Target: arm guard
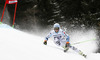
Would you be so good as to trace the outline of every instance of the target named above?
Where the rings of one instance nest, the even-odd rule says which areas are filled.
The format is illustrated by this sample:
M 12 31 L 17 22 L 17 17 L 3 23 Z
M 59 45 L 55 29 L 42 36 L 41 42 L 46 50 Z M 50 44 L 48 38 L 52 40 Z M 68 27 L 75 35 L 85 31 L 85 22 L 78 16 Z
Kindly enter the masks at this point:
M 47 36 L 46 38 L 45 36 L 45 40 L 48 40 L 52 35 L 51 31 Z

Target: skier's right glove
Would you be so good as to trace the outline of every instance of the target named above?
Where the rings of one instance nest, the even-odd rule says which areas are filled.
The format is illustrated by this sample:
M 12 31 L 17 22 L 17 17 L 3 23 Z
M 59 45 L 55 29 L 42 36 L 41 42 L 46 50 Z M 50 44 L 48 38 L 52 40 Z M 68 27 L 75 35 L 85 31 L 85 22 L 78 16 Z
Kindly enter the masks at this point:
M 68 47 L 70 47 L 70 43 L 68 42 L 67 41 L 65 45 L 66 49 Z
M 47 40 L 44 40 L 43 44 L 46 45 L 47 45 Z
M 70 44 L 71 43 L 67 42 L 66 43 L 64 47 L 64 52 L 67 52 L 69 50 Z

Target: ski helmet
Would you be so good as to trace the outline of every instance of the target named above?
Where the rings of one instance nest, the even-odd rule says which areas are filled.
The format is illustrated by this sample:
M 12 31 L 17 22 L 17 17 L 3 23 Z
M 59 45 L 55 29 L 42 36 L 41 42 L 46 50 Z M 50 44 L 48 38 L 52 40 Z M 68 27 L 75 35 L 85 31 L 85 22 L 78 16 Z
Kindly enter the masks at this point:
M 54 26 L 54 30 L 59 30 L 60 29 L 60 25 L 57 23 L 55 23 Z

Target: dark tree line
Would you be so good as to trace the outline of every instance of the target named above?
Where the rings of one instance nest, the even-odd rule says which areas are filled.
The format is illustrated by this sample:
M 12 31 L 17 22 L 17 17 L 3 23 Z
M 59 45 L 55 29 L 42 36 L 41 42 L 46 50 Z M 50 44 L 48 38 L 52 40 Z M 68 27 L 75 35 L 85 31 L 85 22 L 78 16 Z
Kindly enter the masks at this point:
M 79 24 L 83 24 L 87 26 L 96 25 L 97 27 L 100 23 L 100 0 L 18 0 L 18 4 L 17 13 L 18 13 L 16 18 L 17 18 L 19 19 L 15 22 L 17 23 L 22 20 L 20 20 L 23 16 L 23 18 L 25 17 L 26 19 L 26 15 L 29 16 L 27 15 L 34 16 L 34 15 L 40 20 L 38 21 L 42 24 L 49 25 L 47 24 L 52 24 L 56 22 L 63 22 L 61 21 L 69 22 L 69 23 L 78 25 Z M 12 12 L 14 8 L 14 4 L 13 6 L 11 5 L 9 5 L 7 6 L 9 11 L 11 15 L 12 17 L 13 15 L 13 13 Z M 1 0 L 0 2 L 0 6 L 3 6 L 4 4 L 4 0 Z M 36 5 L 36 8 L 33 7 Z M 26 21 L 25 19 L 24 21 Z M 30 11 L 27 11 L 28 10 Z M 26 12 L 28 13 L 25 13 Z
M 38 5 L 37 3 L 38 7 L 38 8 L 40 11 L 38 16 L 40 17 L 42 22 L 49 24 L 51 24 L 53 21 L 53 23 L 56 22 L 65 21 L 69 22 L 68 21 L 72 23 L 75 23 L 77 21 L 78 24 L 84 24 L 88 26 L 91 25 L 98 25 L 98 22 L 100 22 L 100 0 L 38 0 Z

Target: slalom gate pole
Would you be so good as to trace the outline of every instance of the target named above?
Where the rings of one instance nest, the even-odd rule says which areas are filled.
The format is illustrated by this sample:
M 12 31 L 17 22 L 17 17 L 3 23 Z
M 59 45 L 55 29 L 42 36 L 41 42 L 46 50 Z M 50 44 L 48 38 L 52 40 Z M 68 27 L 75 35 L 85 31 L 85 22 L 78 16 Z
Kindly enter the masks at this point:
M 0 24 L 2 24 L 2 22 L 5 10 L 6 6 L 6 1 L 5 3 L 4 10 L 3 11 Z
M 93 39 L 84 41 L 78 42 L 72 44 L 70 45 L 74 45 L 82 43 L 86 43 L 87 42 L 97 40 L 95 38 Z
M 13 23 L 12 27 L 14 28 L 15 19 L 16 15 L 17 4 L 16 2 L 15 9 L 13 21 Z

